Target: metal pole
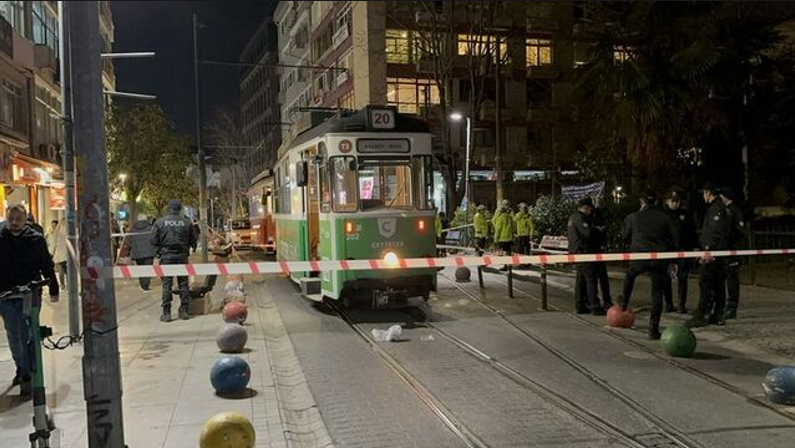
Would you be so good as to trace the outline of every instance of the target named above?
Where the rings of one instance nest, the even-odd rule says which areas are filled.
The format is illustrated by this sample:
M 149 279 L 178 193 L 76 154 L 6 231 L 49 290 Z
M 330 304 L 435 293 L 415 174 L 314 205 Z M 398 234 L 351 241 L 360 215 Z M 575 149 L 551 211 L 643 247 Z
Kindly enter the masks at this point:
M 477 270 L 479 286 L 480 289 L 484 289 L 485 288 L 483 279 L 483 275 L 482 266 L 478 266 Z
M 72 65 L 81 68 L 73 73 L 74 133 L 77 171 L 80 175 L 80 252 L 81 266 L 101 268 L 111 265 L 110 221 L 108 192 L 109 188 L 105 140 L 105 122 L 101 75 L 102 71 L 98 2 L 70 2 L 63 5 L 68 10 Z M 112 278 L 96 279 L 86 275 L 81 282 L 84 340 L 83 374 L 84 378 L 84 395 L 87 405 L 87 431 L 89 448 L 124 447 L 121 377 L 114 282 Z
M 155 52 L 126 52 L 124 53 L 101 53 L 101 58 L 106 59 L 112 59 L 135 58 L 146 58 L 155 56 Z
M 501 77 L 501 38 L 497 37 L 495 85 L 496 95 L 495 107 L 496 105 L 495 120 L 495 159 L 496 181 L 496 202 L 498 207 L 504 197 L 504 192 L 503 183 L 504 179 L 502 167 L 502 148 L 501 111 L 502 107 Z
M 466 156 L 464 177 L 465 183 L 465 197 L 468 209 L 470 205 L 470 191 L 469 187 L 470 181 L 470 168 L 471 146 L 471 118 L 467 116 L 466 121 Z M 467 224 L 468 212 L 465 216 L 465 224 Z
M 67 258 L 67 278 L 69 331 L 71 336 L 75 337 L 80 334 L 80 309 L 78 295 L 78 279 L 76 259 L 79 255 L 77 249 L 76 199 L 75 194 L 74 169 L 74 158 L 72 108 L 70 45 L 70 38 L 68 30 L 68 8 L 63 7 L 65 2 L 58 1 L 59 19 L 60 42 L 60 83 L 62 87 L 62 101 L 61 110 L 63 131 L 61 152 L 64 176 L 66 201 L 67 239 L 74 251 L 69 251 Z
M 541 306 L 542 310 L 547 311 L 548 309 L 547 274 L 547 265 L 542 263 L 541 268 Z
M 195 13 L 193 15 L 193 37 L 194 59 L 195 102 L 196 114 L 196 142 L 198 151 L 199 185 L 200 230 L 200 238 L 202 262 L 207 263 L 208 259 L 207 233 L 208 229 L 207 220 L 207 183 L 204 148 L 202 145 L 202 124 L 199 69 L 198 30 L 198 19 Z
M 513 265 L 509 265 L 507 266 L 508 286 L 508 292 L 509 298 L 514 298 L 513 280 L 512 269 Z
M 236 171 L 234 163 L 230 166 L 231 170 L 231 206 L 230 219 L 232 220 L 236 219 Z

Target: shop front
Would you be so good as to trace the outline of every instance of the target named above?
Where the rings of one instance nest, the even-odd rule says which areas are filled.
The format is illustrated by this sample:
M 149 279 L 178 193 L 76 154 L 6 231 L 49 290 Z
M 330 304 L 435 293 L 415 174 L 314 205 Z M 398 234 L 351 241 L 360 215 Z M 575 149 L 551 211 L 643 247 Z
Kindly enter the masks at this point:
M 59 166 L 18 154 L 14 154 L 0 161 L 0 201 L 2 201 L 2 214 L 3 218 L 8 206 L 16 204 L 23 205 L 34 218 L 44 227 L 51 221 L 59 218 L 65 202 L 63 181 L 58 180 L 60 172 Z

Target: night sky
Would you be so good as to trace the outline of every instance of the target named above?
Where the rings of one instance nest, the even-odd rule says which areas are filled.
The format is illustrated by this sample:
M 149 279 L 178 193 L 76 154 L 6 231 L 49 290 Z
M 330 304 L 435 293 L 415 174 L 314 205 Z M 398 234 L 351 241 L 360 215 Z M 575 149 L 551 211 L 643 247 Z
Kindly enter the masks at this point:
M 195 138 L 194 82 L 193 64 L 192 15 L 195 11 L 204 27 L 200 32 L 200 53 L 205 59 L 231 61 L 237 61 L 241 51 L 264 18 L 270 17 L 278 2 L 258 1 L 157 1 L 153 2 L 133 1 L 111 1 L 111 7 L 114 15 L 115 31 L 114 51 L 156 51 L 156 58 L 116 60 L 117 90 L 131 92 L 153 94 L 177 127 L 177 131 Z M 237 108 L 239 68 L 204 65 L 201 69 L 204 120 L 210 119 L 218 107 Z M 126 98 L 117 101 L 131 101 Z

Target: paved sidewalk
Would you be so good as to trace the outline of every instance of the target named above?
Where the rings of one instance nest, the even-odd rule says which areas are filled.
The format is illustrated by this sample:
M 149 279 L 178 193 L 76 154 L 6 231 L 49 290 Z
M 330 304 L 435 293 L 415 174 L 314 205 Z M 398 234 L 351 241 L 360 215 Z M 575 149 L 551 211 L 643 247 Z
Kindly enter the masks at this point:
M 250 386 L 257 394 L 252 398 L 233 400 L 220 398 L 215 395 L 209 380 L 210 367 L 220 355 L 215 344 L 215 334 L 223 324 L 219 313 L 194 317 L 187 321 L 177 320 L 167 324 L 159 322 L 160 306 L 159 282 L 153 282 L 153 292 L 146 294 L 140 292 L 135 281 L 119 281 L 116 285 L 119 314 L 120 353 L 123 372 L 124 413 L 126 442 L 131 447 L 160 448 L 197 446 L 203 422 L 217 412 L 238 411 L 249 417 L 254 425 L 257 436 L 257 447 L 287 447 L 268 345 L 255 298 L 249 298 L 248 341 L 246 353 L 239 355 L 246 359 L 252 370 Z M 55 416 L 56 425 L 63 430 L 62 448 L 83 448 L 87 446 L 85 404 L 82 385 L 82 346 L 78 345 L 59 352 L 45 351 L 45 371 L 48 403 Z M 31 414 L 30 402 L 22 402 L 17 398 L 18 388 L 9 388 L 14 369 L 4 336 L 0 348 L 0 447 L 25 447 L 30 428 Z M 42 313 L 42 320 L 55 328 L 56 336 L 64 334 L 67 327 L 67 304 L 64 296 L 59 304 L 45 303 Z M 215 291 L 222 290 L 224 282 L 220 281 Z

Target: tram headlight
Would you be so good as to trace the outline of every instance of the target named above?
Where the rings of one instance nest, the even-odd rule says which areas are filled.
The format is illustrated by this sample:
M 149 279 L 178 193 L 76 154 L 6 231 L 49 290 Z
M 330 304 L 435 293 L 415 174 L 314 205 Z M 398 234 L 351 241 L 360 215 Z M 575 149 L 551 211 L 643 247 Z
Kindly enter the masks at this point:
M 384 253 L 383 260 L 384 262 L 387 267 L 398 267 L 399 265 L 399 259 L 396 253 L 391 251 Z
M 345 233 L 348 234 L 353 234 L 355 230 L 355 226 L 353 222 L 349 221 L 348 220 L 345 224 Z

